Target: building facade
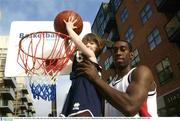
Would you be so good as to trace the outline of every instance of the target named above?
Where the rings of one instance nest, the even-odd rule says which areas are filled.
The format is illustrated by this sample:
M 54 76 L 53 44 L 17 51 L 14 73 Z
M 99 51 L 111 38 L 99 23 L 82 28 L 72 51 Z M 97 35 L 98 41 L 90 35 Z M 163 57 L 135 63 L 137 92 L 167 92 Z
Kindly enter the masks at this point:
M 109 3 L 102 3 L 92 26 L 92 31 L 102 37 L 102 38 L 112 42 L 118 39 L 126 40 L 132 43 L 134 56 L 131 62 L 132 66 L 137 66 L 140 64 L 144 64 L 148 66 L 152 71 L 157 85 L 158 102 L 158 112 L 159 116 L 180 116 L 180 38 L 180 11 L 178 7 L 180 3 L 178 0 L 110 0 Z M 114 77 L 113 66 L 113 60 L 111 52 L 108 48 L 108 44 L 104 49 L 99 57 L 99 61 L 100 65 L 104 68 L 103 75 L 104 80 L 109 81 Z M 111 17 L 106 17 L 111 14 Z
M 4 75 L 4 71 L 6 58 L 7 50 L 7 44 L 8 36 L 0 36 L 1 45 L 0 46 L 0 114 L 1 118 L 3 116 L 13 116 L 14 111 L 14 107 L 13 102 L 15 100 L 15 96 L 16 80 L 13 78 L 5 78 Z
M 0 117 L 29 117 L 34 116 L 35 112 L 32 101 L 30 97 L 27 97 L 28 92 L 27 88 L 25 88 L 23 83 L 17 83 L 22 81 L 16 77 L 6 77 L 4 76 L 5 66 L 8 44 L 8 36 L 0 36 L 0 75 Z

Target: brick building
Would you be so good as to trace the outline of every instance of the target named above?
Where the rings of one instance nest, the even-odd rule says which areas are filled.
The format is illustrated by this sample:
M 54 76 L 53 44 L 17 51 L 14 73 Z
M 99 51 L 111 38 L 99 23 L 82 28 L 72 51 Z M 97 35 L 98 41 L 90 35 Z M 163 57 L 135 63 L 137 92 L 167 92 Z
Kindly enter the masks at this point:
M 180 4 L 179 0 L 110 0 L 109 3 L 102 3 L 92 26 L 92 31 L 97 34 L 110 43 L 119 39 L 123 39 L 128 41 L 132 43 L 134 50 L 134 56 L 132 60 L 132 66 L 136 66 L 140 64 L 144 64 L 150 67 L 154 75 L 157 86 L 158 100 L 157 99 L 158 106 L 158 110 L 159 116 L 180 116 L 180 38 L 180 11 L 178 7 Z M 99 57 L 99 61 L 100 65 L 104 68 L 103 75 L 104 80 L 110 81 L 113 78 L 114 74 L 112 67 L 113 67 L 113 60 L 112 55 L 110 50 L 108 50 L 108 46 L 106 46 Z

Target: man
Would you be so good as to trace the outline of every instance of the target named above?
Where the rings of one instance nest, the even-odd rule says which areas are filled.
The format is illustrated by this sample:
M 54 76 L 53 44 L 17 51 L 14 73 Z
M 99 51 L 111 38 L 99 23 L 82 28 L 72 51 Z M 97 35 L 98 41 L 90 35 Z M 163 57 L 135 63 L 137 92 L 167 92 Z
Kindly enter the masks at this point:
M 122 40 L 118 40 L 120 41 L 116 41 L 112 47 L 113 56 L 114 60 L 115 70 L 116 75 L 115 78 L 111 81 L 109 85 L 103 80 L 98 76 L 97 71 L 94 65 L 89 61 L 83 61 L 85 62 L 79 64 L 80 67 L 78 69 L 79 75 L 83 74 L 84 75 L 94 84 L 102 96 L 106 99 L 105 106 L 105 116 L 115 117 L 122 116 L 133 116 L 140 117 L 138 116 L 149 117 L 157 117 L 156 91 L 156 86 L 152 73 L 148 67 L 143 65 L 139 66 L 135 68 L 131 68 L 130 63 L 132 56 L 132 47 L 129 42 Z

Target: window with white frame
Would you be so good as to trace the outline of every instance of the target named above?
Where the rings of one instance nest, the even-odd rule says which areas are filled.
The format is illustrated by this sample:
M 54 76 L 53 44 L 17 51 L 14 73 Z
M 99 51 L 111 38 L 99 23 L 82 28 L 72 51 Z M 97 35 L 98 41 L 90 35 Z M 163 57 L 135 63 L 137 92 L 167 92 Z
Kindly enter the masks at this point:
M 131 41 L 134 37 L 134 32 L 132 28 L 133 27 L 129 27 L 125 34 L 125 38 L 128 42 L 132 42 Z
M 113 57 L 111 55 L 110 57 L 106 59 L 104 64 L 105 66 L 105 70 L 106 70 L 112 65 L 113 61 Z
M 112 40 L 113 34 L 113 30 L 111 30 L 107 38 L 107 40 Z
M 123 24 L 126 20 L 128 16 L 128 11 L 126 7 L 122 12 L 120 16 L 120 19 Z
M 155 48 L 157 48 L 155 47 L 161 43 L 161 38 L 159 29 L 157 27 L 153 29 L 147 37 L 148 45 L 151 51 L 152 50 Z
M 136 48 L 133 52 L 133 57 L 131 62 L 131 66 L 134 67 L 138 65 L 140 61 L 140 59 L 139 54 L 137 49 Z
M 115 9 L 116 11 L 118 8 L 121 4 L 122 0 L 114 0 L 113 5 L 114 3 Z
M 162 84 L 166 83 L 168 81 L 173 78 L 173 73 L 169 59 L 170 58 L 166 58 L 164 59 L 156 65 L 156 72 L 159 79 L 159 83 Z
M 147 21 L 149 20 L 149 19 L 152 15 L 152 9 L 150 4 L 148 4 L 150 3 L 146 4 L 142 10 L 140 12 L 140 18 L 143 24 Z
M 107 50 L 107 46 L 104 46 L 103 50 L 102 51 L 104 54 Z

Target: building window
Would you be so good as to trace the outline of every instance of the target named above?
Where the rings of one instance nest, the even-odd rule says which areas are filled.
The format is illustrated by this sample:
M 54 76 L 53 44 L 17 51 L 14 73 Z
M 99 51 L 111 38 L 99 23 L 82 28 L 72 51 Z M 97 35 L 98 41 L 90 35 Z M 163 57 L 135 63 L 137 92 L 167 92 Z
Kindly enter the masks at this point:
M 102 27 L 100 26 L 98 30 L 98 35 L 101 36 L 104 34 L 104 31 Z
M 111 56 L 108 58 L 107 58 L 104 64 L 105 64 L 105 70 L 106 70 L 112 65 L 113 61 L 113 57 Z
M 103 11 L 101 10 L 98 15 L 98 20 L 97 20 L 99 25 L 101 25 L 103 22 L 104 18 Z
M 140 18 L 143 24 L 147 21 L 148 21 L 149 17 L 150 18 L 152 14 L 152 9 L 150 5 L 151 4 L 146 4 L 142 10 L 140 12 Z
M 113 34 L 113 30 L 111 30 L 107 38 L 107 40 L 112 40 Z
M 132 28 L 133 27 L 129 27 L 125 34 L 125 38 L 128 42 L 132 42 L 131 41 L 134 37 L 134 32 Z
M 102 51 L 104 54 L 107 50 L 107 46 L 105 46 Z
M 4 76 L 4 72 L 2 71 L 0 71 L 0 77 L 3 77 Z M 0 82 L 0 84 L 1 84 L 1 83 Z
M 5 67 L 5 64 L 6 60 L 4 59 L 0 59 L 0 67 Z
M 168 81 L 173 78 L 173 73 L 170 62 L 168 58 L 165 58 L 165 59 L 161 61 L 161 62 L 156 65 L 156 69 L 157 75 L 159 79 L 159 83 L 162 84 L 166 83 Z
M 158 45 L 159 45 L 161 41 L 160 32 L 158 28 L 154 28 L 147 37 L 148 44 L 150 48 L 150 50 L 152 50 Z
M 108 57 L 105 61 L 104 66 L 105 64 L 105 69 L 106 71 L 109 67 L 108 63 L 109 65 L 108 61 Z
M 113 3 L 115 7 L 115 12 L 121 4 L 122 0 L 114 0 Z
M 104 23 L 103 25 L 104 21 L 103 23 L 104 19 L 104 14 L 102 10 L 100 11 L 99 12 L 97 16 L 97 24 L 96 22 L 97 28 L 97 34 L 100 36 L 102 36 L 104 32 Z
M 155 0 L 156 5 L 159 6 L 161 4 L 162 0 Z
M 98 63 L 100 60 L 100 56 L 98 56 L 97 59 Z
M 126 20 L 128 16 L 128 11 L 126 7 L 122 12 L 120 16 L 120 19 L 123 24 Z
M 138 65 L 140 61 L 140 59 L 139 54 L 137 49 L 136 48 L 133 52 L 133 57 L 131 62 L 131 66 L 134 67 Z

